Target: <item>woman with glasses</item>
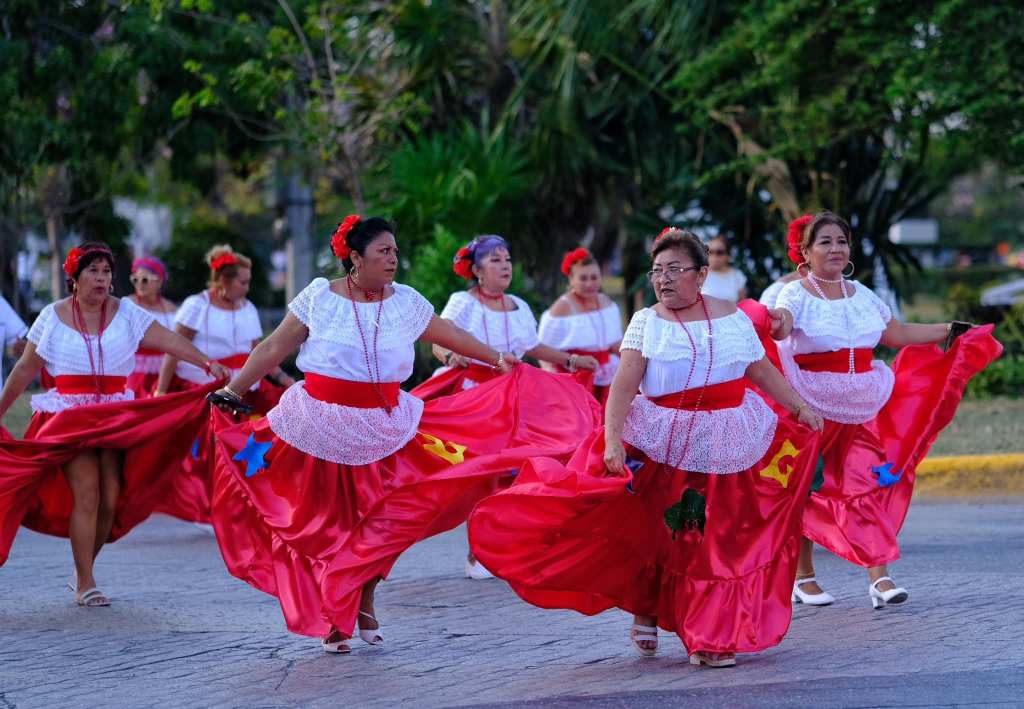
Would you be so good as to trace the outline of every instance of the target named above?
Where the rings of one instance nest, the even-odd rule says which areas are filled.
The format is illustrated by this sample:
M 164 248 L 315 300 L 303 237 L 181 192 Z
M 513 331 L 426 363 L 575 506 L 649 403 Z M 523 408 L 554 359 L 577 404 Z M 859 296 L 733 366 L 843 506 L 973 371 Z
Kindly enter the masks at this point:
M 161 290 L 167 279 L 167 269 L 163 262 L 153 255 L 133 260 L 130 281 L 135 291 L 131 300 L 141 308 L 152 314 L 156 321 L 169 330 L 173 330 L 177 307 L 175 303 L 162 296 Z M 163 351 L 140 347 L 135 356 L 135 369 L 128 379 L 128 388 L 134 392 L 136 398 L 145 398 L 151 396 L 156 387 L 163 358 Z
M 194 344 L 212 360 L 224 366 L 234 375 L 241 370 L 252 350 L 262 337 L 262 328 L 257 308 L 247 299 L 252 275 L 252 261 L 246 256 L 234 251 L 230 245 L 217 245 L 208 251 L 204 259 L 210 270 L 209 289 L 185 299 L 175 316 L 176 331 Z M 209 522 L 211 468 L 213 460 L 214 423 L 219 420 L 215 412 L 184 456 L 185 472 L 177 478 L 160 511 L 188 521 L 204 523 Z M 202 387 L 213 381 L 209 374 L 187 362 L 165 356 L 159 375 L 156 395 Z M 264 415 L 274 406 L 286 387 L 295 382 L 277 366 L 271 374 L 276 381 L 272 383 L 262 379 L 243 392 L 247 403 L 256 414 Z
M 693 663 L 721 667 L 735 664 L 735 652 L 756 652 L 781 642 L 791 619 L 790 596 L 798 549 L 800 516 L 813 470 L 811 451 L 822 423 L 768 361 L 750 319 L 732 303 L 700 294 L 708 269 L 706 248 L 694 234 L 668 228 L 654 242 L 650 277 L 658 303 L 635 313 L 620 345 L 621 360 L 605 410 L 605 426 L 584 439 L 567 466 L 542 457 L 526 462 L 515 485 L 480 502 L 469 519 L 470 540 L 475 555 L 526 601 L 545 608 L 566 608 L 592 615 L 614 607 L 635 615 L 630 637 L 635 650 L 645 657 L 656 654 L 659 627 L 679 634 Z M 794 415 L 781 417 L 745 383 L 748 379 Z
M 707 295 L 734 303 L 746 298 L 746 277 L 742 272 L 730 265 L 729 245 L 726 235 L 720 234 L 712 239 L 708 245 L 708 255 L 709 267 L 706 278 L 702 286 L 702 293 Z
M 623 333 L 620 309 L 615 301 L 602 293 L 602 278 L 601 267 L 587 249 L 580 247 L 563 255 L 561 271 L 569 280 L 568 292 L 557 299 L 541 317 L 538 336 L 542 343 L 555 349 L 579 356 L 589 356 L 597 360 L 599 366 L 595 371 L 581 370 L 576 373 L 577 378 L 594 393 L 599 402 L 604 402 L 619 362 L 618 349 Z M 561 365 L 550 365 L 560 372 L 570 371 Z
M 952 323 L 909 324 L 896 321 L 887 305 L 864 284 L 847 279 L 852 271 L 850 224 L 835 214 L 825 212 L 795 222 L 788 235 L 789 254 L 803 277 L 785 286 L 778 297 L 772 328 L 786 378 L 826 424 L 814 457 L 821 460 L 803 520 L 804 535 L 793 593 L 794 601 L 812 605 L 828 605 L 835 599 L 815 581 L 811 542 L 818 543 L 844 559 L 868 569 L 869 599 L 875 609 L 906 601 L 909 594 L 889 577 L 888 564 L 900 558 L 897 537 L 911 500 L 915 468 L 941 430 L 951 421 L 969 379 L 1000 354 L 1002 348 L 991 336 L 992 326 L 973 328 L 962 335 L 945 355 L 934 345 L 951 339 Z M 872 355 L 877 345 L 902 349 L 891 367 Z

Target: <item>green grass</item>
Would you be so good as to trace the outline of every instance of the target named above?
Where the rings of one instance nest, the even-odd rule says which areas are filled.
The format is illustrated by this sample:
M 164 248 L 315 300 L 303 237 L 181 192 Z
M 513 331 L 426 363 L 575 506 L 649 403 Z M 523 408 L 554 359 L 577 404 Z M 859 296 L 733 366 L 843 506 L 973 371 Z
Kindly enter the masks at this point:
M 939 437 L 929 453 L 934 456 L 965 455 L 1024 452 L 1024 399 L 1001 398 L 981 401 L 962 401 L 952 423 Z M 4 424 L 13 435 L 20 437 L 27 426 L 31 415 L 29 404 L 29 394 L 24 394 L 12 407 L 5 417 Z

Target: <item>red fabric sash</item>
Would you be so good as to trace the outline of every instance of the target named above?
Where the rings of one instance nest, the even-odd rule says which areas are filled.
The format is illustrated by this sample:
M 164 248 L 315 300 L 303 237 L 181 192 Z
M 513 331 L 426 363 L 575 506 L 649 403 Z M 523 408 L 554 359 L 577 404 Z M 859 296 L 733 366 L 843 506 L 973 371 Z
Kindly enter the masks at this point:
M 387 407 L 397 407 L 399 402 L 400 382 L 383 382 L 378 384 L 334 378 L 309 372 L 305 374 L 305 390 L 313 398 L 330 403 L 357 408 L 382 408 L 381 394 Z
M 114 394 L 124 392 L 127 382 L 127 376 L 100 376 L 96 377 L 92 375 L 57 375 L 55 379 L 57 391 L 61 394 Z M 97 379 L 100 389 L 97 393 Z
M 578 356 L 590 356 L 595 358 L 598 362 L 602 366 L 608 363 L 610 359 L 610 354 L 608 350 L 596 351 L 591 351 L 576 349 L 571 349 L 567 351 L 571 354 L 574 354 Z
M 494 378 L 496 374 L 496 370 L 491 367 L 472 362 L 468 367 L 465 368 L 466 378 L 478 384 L 487 382 Z
M 249 355 L 246 353 L 239 353 L 227 357 L 215 360 L 218 363 L 230 369 L 241 369 L 245 364 Z
M 154 356 L 163 355 L 164 352 L 154 349 L 149 348 L 139 347 L 136 352 L 137 355 Z
M 701 388 L 694 388 L 657 397 L 647 397 L 656 405 L 668 408 L 684 408 L 692 411 L 700 399 L 698 410 L 706 411 L 737 407 L 742 403 L 746 388 L 745 380 L 740 378 L 705 387 L 701 396 Z
M 848 349 L 834 351 L 794 355 L 794 360 L 801 369 L 814 372 L 827 372 L 848 373 L 850 363 Z M 854 372 L 861 373 L 870 371 L 873 357 L 873 350 L 869 348 L 855 348 L 854 353 Z

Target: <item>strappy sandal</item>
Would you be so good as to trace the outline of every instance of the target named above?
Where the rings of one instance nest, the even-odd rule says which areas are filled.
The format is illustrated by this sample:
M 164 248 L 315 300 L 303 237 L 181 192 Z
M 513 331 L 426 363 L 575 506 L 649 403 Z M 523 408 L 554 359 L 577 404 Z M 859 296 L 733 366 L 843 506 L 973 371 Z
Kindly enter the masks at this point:
M 689 664 L 700 666 L 702 664 L 714 668 L 731 667 L 736 665 L 735 653 L 695 652 L 689 656 Z
M 343 638 L 337 641 L 332 642 L 328 642 L 328 638 L 338 631 L 334 631 L 321 640 L 322 647 L 325 652 L 335 654 L 348 654 L 351 652 L 351 648 L 348 643 L 350 639 L 348 638 Z
M 648 657 L 654 657 L 657 651 L 658 635 L 657 626 L 645 626 L 637 624 L 631 625 L 630 638 L 635 649 L 641 656 Z M 647 642 L 653 641 L 655 644 L 655 648 L 645 648 L 638 644 L 642 641 Z
M 374 622 L 378 624 L 378 628 L 374 629 L 365 629 L 359 628 L 359 637 L 365 642 L 371 645 L 379 645 L 383 644 L 384 640 L 379 623 L 376 618 L 372 615 L 363 611 L 359 611 L 359 615 L 365 616 Z
M 80 592 L 76 592 L 75 597 L 77 605 L 85 607 L 92 607 L 111 606 L 110 600 L 96 587 Z

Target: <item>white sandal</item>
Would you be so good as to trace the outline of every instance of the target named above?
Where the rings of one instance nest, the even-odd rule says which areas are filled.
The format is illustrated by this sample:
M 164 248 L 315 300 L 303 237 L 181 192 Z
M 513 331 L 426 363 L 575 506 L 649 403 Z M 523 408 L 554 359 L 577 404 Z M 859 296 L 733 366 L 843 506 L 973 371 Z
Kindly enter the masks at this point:
M 365 616 L 374 622 L 378 624 L 378 628 L 374 629 L 365 629 L 359 628 L 359 637 L 365 642 L 371 645 L 379 645 L 383 644 L 384 640 L 378 621 L 373 615 L 359 610 L 359 615 Z
M 876 586 L 881 582 L 886 580 L 892 582 L 895 587 L 895 582 L 888 576 L 884 576 L 872 582 L 869 586 L 869 595 L 874 609 L 879 609 L 891 604 L 901 604 L 907 600 L 909 593 L 905 588 L 897 587 L 884 591 L 879 591 Z
M 348 654 L 351 652 L 351 648 L 348 643 L 350 639 L 346 638 L 333 642 L 328 642 L 326 637 L 321 640 L 322 647 L 326 653 L 341 654 Z
M 111 606 L 110 601 L 104 593 L 96 587 L 80 592 L 76 592 L 75 599 L 78 606 L 87 607 L 92 607 Z
M 658 635 L 657 626 L 645 626 L 634 623 L 631 627 L 630 634 L 630 638 L 633 645 L 636 650 L 641 656 L 648 657 L 652 657 L 657 653 Z M 654 641 L 655 647 L 651 649 L 645 648 L 638 644 L 642 641 L 647 642 Z
M 699 666 L 703 664 L 714 668 L 731 667 L 736 665 L 735 653 L 717 653 L 695 652 L 689 656 L 689 664 Z

